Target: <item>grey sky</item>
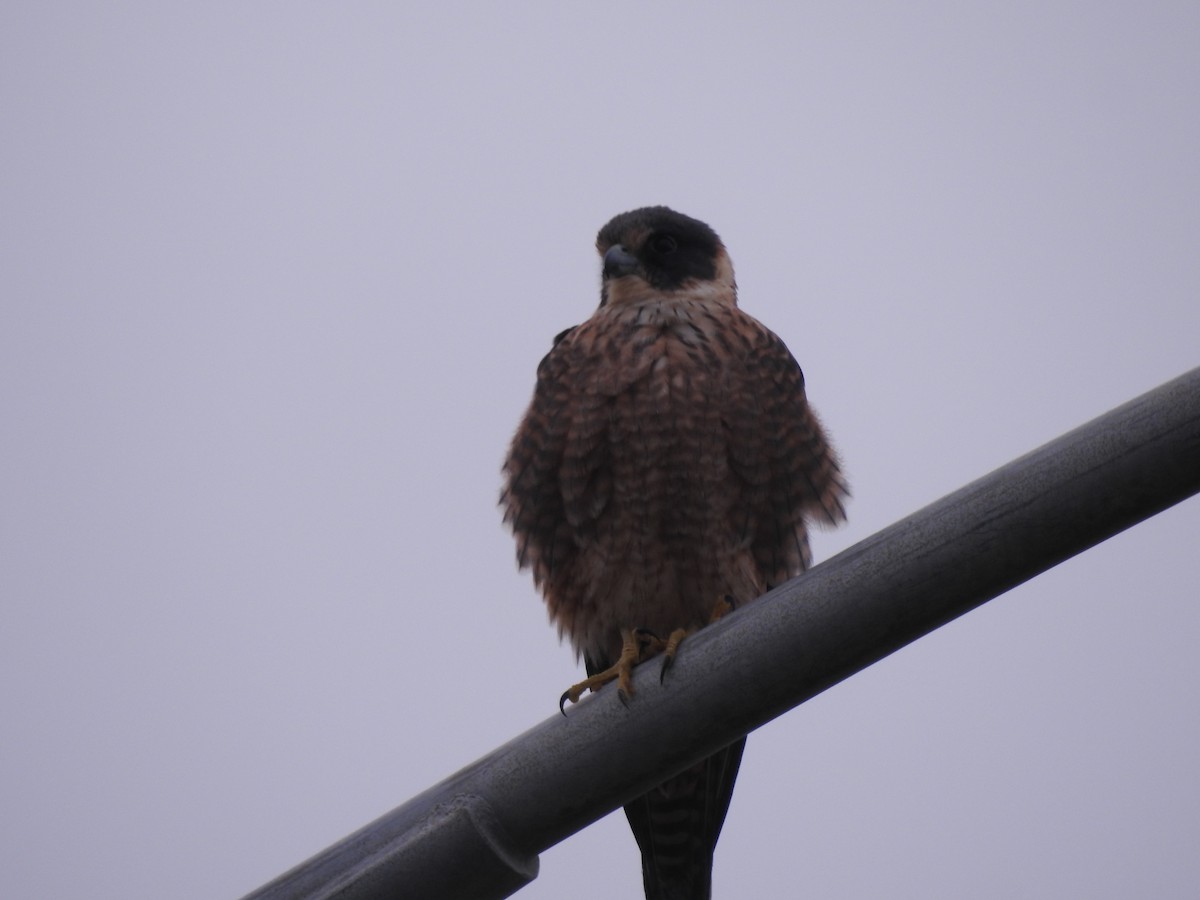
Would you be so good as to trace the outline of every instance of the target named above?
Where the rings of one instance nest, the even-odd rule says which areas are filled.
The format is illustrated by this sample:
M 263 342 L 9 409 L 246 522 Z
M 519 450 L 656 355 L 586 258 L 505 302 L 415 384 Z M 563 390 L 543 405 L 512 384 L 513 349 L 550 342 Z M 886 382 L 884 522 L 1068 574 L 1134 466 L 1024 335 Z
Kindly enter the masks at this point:
M 547 716 L 579 670 L 552 630 L 496 510 L 500 463 L 553 334 L 587 316 L 598 298 L 594 232 L 617 211 L 663 202 L 712 224 L 731 249 L 744 307 L 788 341 L 855 489 L 847 527 L 815 537 L 821 560 L 999 464 L 1200 363 L 1200 8 L 1194 3 L 930 3 L 725 4 L 89 4 L 12 2 L 0 14 L 0 301 L 0 692 L 1 896 L 214 898 L 242 895 Z M 715 890 L 723 897 L 1190 897 L 1200 879 L 1200 681 L 1196 554 L 1200 506 L 1194 499 L 1056 569 L 855 677 L 752 736 L 716 863 Z M 637 850 L 619 813 L 542 855 L 542 873 L 523 898 L 609 898 L 639 891 Z

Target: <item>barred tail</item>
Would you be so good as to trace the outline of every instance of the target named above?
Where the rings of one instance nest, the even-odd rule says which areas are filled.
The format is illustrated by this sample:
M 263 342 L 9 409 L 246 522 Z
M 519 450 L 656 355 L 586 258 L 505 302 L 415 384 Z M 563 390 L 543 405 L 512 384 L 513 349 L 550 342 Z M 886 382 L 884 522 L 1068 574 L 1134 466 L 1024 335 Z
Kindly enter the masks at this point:
M 626 815 L 642 853 L 644 887 L 647 900 L 709 900 L 714 850 L 728 809 L 746 739 L 742 738 L 665 782 L 625 806 Z

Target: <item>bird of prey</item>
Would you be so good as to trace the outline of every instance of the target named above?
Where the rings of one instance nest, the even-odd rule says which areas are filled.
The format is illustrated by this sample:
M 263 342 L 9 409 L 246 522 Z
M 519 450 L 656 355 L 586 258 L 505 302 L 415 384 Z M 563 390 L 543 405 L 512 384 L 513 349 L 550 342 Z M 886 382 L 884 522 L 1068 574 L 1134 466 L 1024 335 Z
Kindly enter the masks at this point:
M 732 264 L 719 237 L 707 224 L 658 205 L 617 215 L 598 232 L 597 247 L 603 266 L 599 307 L 586 322 L 560 333 L 538 368 L 534 396 L 505 459 L 501 506 L 516 538 L 519 566 L 530 568 L 561 636 L 566 635 L 591 676 L 563 695 L 573 702 L 585 691 L 615 679 L 624 700 L 633 693 L 629 672 L 635 664 L 658 652 L 669 662 L 683 638 L 728 608 L 750 603 L 772 587 L 802 572 L 809 565 L 807 522 L 839 523 L 847 490 L 834 452 L 806 398 L 802 371 L 781 339 L 739 308 Z M 641 852 L 645 892 L 648 900 L 694 900 L 711 897 L 712 856 L 729 804 L 745 741 L 744 737 L 624 807 Z

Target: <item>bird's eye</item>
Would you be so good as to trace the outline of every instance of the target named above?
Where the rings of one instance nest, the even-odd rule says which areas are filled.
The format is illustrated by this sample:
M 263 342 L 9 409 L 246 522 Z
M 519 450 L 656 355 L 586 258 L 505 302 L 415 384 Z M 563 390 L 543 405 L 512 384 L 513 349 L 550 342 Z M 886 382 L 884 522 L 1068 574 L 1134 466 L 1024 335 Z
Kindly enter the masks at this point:
M 676 240 L 672 235 L 659 233 L 653 236 L 650 241 L 650 247 L 656 254 L 666 255 L 675 251 L 678 245 Z

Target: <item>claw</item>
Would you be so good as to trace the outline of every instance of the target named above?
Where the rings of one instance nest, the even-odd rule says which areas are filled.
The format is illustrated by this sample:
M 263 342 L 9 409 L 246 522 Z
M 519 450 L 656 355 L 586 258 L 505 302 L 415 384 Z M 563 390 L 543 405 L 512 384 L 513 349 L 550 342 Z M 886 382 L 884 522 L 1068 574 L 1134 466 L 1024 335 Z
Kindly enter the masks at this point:
M 680 628 L 672 632 L 667 641 L 662 651 L 664 659 L 662 667 L 660 671 L 660 683 L 662 683 L 668 669 L 672 666 L 680 644 L 685 638 L 696 630 L 695 628 L 687 629 Z
M 695 632 L 696 628 L 690 629 L 675 629 L 664 643 L 659 640 L 659 649 L 663 655 L 663 661 L 660 671 L 660 684 L 664 682 L 666 673 L 673 665 L 679 646 L 686 637 Z M 731 595 L 725 595 L 715 606 L 710 616 L 709 624 L 717 621 L 737 608 L 736 599 Z
M 624 705 L 634 692 L 631 677 L 632 668 L 640 661 L 642 653 L 637 630 L 625 628 L 622 632 L 622 652 L 616 663 L 610 667 L 570 687 L 560 698 L 560 710 L 565 716 L 565 706 L 567 702 L 576 703 L 585 691 L 595 691 L 612 680 L 618 680 L 618 695 Z
M 612 680 L 618 681 L 617 698 L 626 708 L 634 693 L 632 682 L 632 669 L 643 660 L 661 653 L 663 657 L 659 681 L 663 683 L 666 674 L 673 664 L 680 643 L 697 628 L 677 629 L 671 633 L 665 641 L 650 629 L 639 627 L 622 630 L 622 650 L 616 664 L 572 686 L 561 695 L 559 702 L 560 713 L 566 716 L 565 709 L 567 703 L 576 704 L 586 691 L 595 691 Z M 727 594 L 715 607 L 709 622 L 715 621 L 736 608 L 736 600 Z

